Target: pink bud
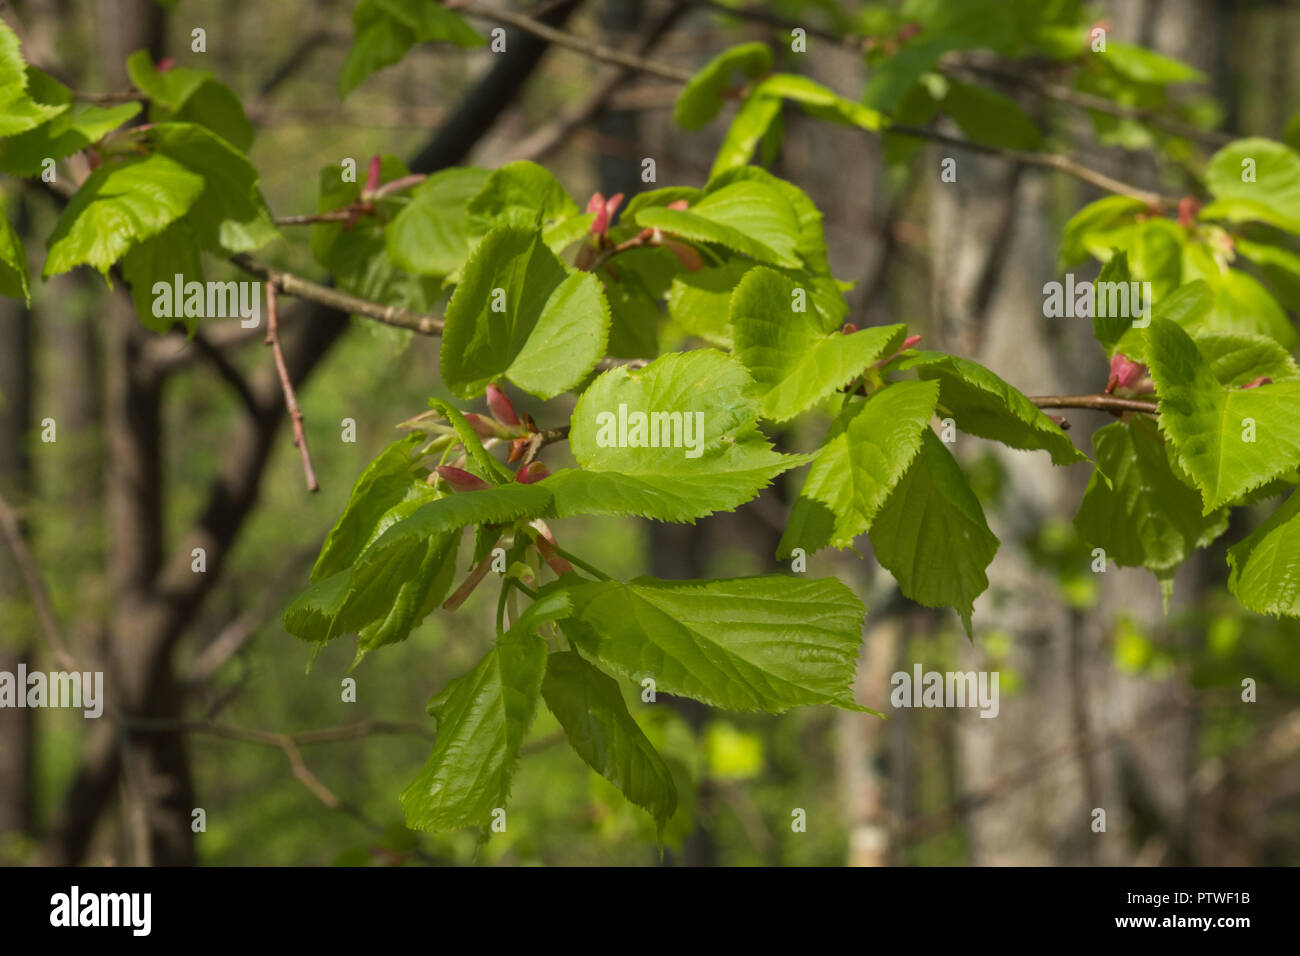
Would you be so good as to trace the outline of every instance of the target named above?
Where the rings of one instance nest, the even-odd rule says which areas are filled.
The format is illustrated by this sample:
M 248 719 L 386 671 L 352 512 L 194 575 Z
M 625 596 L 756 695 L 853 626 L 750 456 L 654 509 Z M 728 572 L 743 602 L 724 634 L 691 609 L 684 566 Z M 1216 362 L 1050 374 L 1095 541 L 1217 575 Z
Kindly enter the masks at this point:
M 1249 389 L 1258 387 L 1263 385 L 1272 384 L 1272 378 L 1265 376 L 1260 376 L 1240 387 L 1243 389 Z
M 1062 416 L 1055 415 L 1048 413 L 1048 417 L 1063 430 L 1068 430 L 1070 426 L 1068 421 Z
M 509 426 L 518 426 L 520 422 L 511 402 L 505 392 L 493 383 L 489 383 L 486 390 L 487 404 L 492 415 L 499 423 Z
M 516 481 L 525 484 L 529 484 L 534 483 L 548 477 L 549 472 L 545 464 L 539 461 L 535 461 L 516 472 Z
M 175 60 L 171 57 L 165 57 L 156 63 L 156 71 L 159 73 L 164 73 L 175 67 Z
M 906 337 L 901 346 L 899 351 L 903 351 L 911 348 L 917 344 L 921 339 L 922 336 L 919 334 Z
M 1185 196 L 1179 199 L 1177 220 L 1179 225 L 1187 229 L 1193 226 L 1200 209 L 1200 202 L 1193 196 Z
M 669 203 L 666 208 L 670 210 L 683 211 L 687 209 L 689 204 L 687 199 L 681 199 Z
M 1141 363 L 1135 362 L 1121 353 L 1117 353 L 1111 358 L 1109 379 L 1106 388 L 1106 393 L 1112 393 L 1119 389 L 1123 389 L 1131 391 L 1136 390 L 1147 373 L 1147 367 Z
M 487 419 L 480 415 L 475 413 L 465 413 L 465 417 L 479 438 L 485 439 L 495 437 L 496 431 L 492 424 Z
M 374 192 L 380 185 L 382 159 L 380 155 L 376 154 L 371 159 L 367 176 L 362 192 L 362 196 L 367 196 Z
M 595 217 L 589 229 L 589 235 L 601 235 L 608 229 L 608 218 L 606 210 L 606 200 L 602 193 L 596 191 L 589 199 L 586 209 L 586 213 L 594 213 Z
M 436 468 L 437 473 L 451 488 L 455 492 L 463 492 L 486 489 L 491 487 L 487 482 L 472 473 L 456 467 L 447 465 L 441 465 Z
M 842 334 L 849 335 L 859 331 L 859 327 L 855 324 L 851 322 L 846 322 L 842 328 Z

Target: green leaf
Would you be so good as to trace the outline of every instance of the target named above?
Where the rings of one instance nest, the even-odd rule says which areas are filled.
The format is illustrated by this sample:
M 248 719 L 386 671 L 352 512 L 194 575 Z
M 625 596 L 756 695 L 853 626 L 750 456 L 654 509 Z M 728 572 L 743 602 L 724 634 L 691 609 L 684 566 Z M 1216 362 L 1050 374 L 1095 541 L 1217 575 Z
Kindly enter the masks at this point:
M 1196 346 L 1221 385 L 1240 387 L 1261 376 L 1267 377 L 1276 382 L 1300 380 L 1300 371 L 1291 355 L 1272 338 L 1240 333 L 1208 332 L 1195 335 Z
M 939 352 L 922 351 L 907 355 L 893 366 L 900 370 L 915 369 L 922 379 L 939 381 L 940 387 L 938 410 L 942 417 L 952 417 L 961 431 L 1000 442 L 1015 449 L 1048 451 L 1054 464 L 1065 465 L 1087 460 L 1058 425 L 1019 391 L 976 362 Z
M 435 699 L 438 728 L 433 751 L 420 774 L 400 796 L 407 824 L 411 829 L 441 831 L 488 824 L 494 811 L 505 806 L 522 742 L 533 720 L 547 665 L 546 646 L 536 635 L 512 630 L 466 674 L 453 680 Z
M 68 271 L 78 265 L 89 264 L 105 274 L 134 244 L 159 233 L 193 207 L 205 188 L 204 179 L 164 155 L 150 155 L 105 164 L 91 174 L 67 204 L 47 242 L 48 253 L 43 272 L 46 277 Z
M 30 291 L 26 253 L 24 246 L 16 231 L 4 216 L 0 214 L 0 295 L 15 298 L 21 298 L 30 303 Z
M 589 272 L 572 272 L 544 245 L 539 231 L 504 225 L 491 232 L 474 250 L 446 310 L 441 352 L 444 381 L 455 394 L 467 398 L 483 393 L 487 384 L 503 374 L 526 391 L 543 398 L 551 398 L 579 384 L 604 354 L 610 319 L 599 281 Z
M 151 100 L 150 118 L 152 122 L 170 121 L 191 123 L 204 127 L 224 139 L 240 152 L 246 152 L 253 142 L 253 129 L 245 114 L 239 97 L 227 86 L 214 79 L 211 71 L 180 67 L 174 67 L 163 73 L 158 72 L 148 52 L 140 49 L 128 58 L 127 67 L 132 83 Z
M 1189 242 L 1184 251 L 1184 275 L 1189 279 L 1201 279 L 1209 285 L 1214 294 L 1214 306 L 1194 324 L 1183 324 L 1190 331 L 1204 329 L 1212 331 L 1238 332 L 1269 336 L 1288 348 L 1294 347 L 1300 338 L 1286 313 L 1258 280 L 1242 271 L 1227 268 L 1202 244 Z
M 286 632 L 301 639 L 316 643 L 324 643 L 335 635 L 334 625 L 344 605 L 350 580 L 350 570 L 346 569 L 315 582 L 302 592 L 285 610 L 282 617 L 282 623 Z
M 1125 333 L 1133 327 L 1133 318 L 1123 314 L 1124 309 L 1116 309 L 1114 315 L 1109 314 L 1110 308 L 1103 309 L 1099 307 L 1102 296 L 1097 295 L 1093 310 L 1092 322 L 1095 336 L 1098 341 L 1106 350 L 1108 354 L 1113 354 L 1116 346 Z M 1131 280 L 1127 259 L 1127 252 L 1118 251 L 1103 265 L 1098 276 L 1097 288 L 1108 282 L 1126 284 Z
M 655 820 L 660 831 L 676 810 L 677 794 L 670 770 L 628 711 L 617 682 L 597 669 L 573 652 L 562 652 L 549 655 L 542 691 L 546 704 L 562 726 L 571 746 L 592 769 L 616 785 L 629 801 L 647 810 Z
M 939 394 L 938 384 L 927 382 L 902 382 L 885 388 L 862 403 L 850 402 L 836 419 L 795 503 L 777 552 L 779 558 L 789 557 L 796 547 L 810 553 L 830 544 L 837 548 L 850 547 L 855 537 L 871 528 L 875 518 L 919 451 Z
M 734 73 L 738 71 L 751 81 L 771 71 L 772 55 L 769 47 L 761 43 L 746 43 L 731 48 L 716 56 L 693 76 L 682 89 L 675 102 L 673 118 L 678 125 L 688 130 L 699 129 L 708 124 L 721 110 L 724 101 L 723 94 L 732 87 Z
M 442 4 L 418 0 L 361 0 L 353 12 L 354 43 L 347 56 L 338 81 L 340 95 L 345 97 L 370 75 L 401 60 L 414 45 L 426 42 L 448 42 L 467 48 L 481 46 L 486 42 L 457 14 Z
M 849 100 L 835 93 L 828 88 L 804 76 L 785 73 L 776 73 L 766 78 L 756 87 L 751 95 L 778 97 L 795 102 L 810 115 L 836 124 L 853 126 L 870 131 L 879 131 L 887 122 L 880 112 Z
M 735 355 L 744 363 L 761 389 L 762 417 L 775 421 L 787 421 L 849 383 L 886 352 L 897 348 L 907 331 L 904 324 L 868 329 L 847 335 L 838 332 L 824 333 L 817 313 L 809 309 L 809 290 L 790 278 L 758 266 L 746 274 L 731 296 L 730 320 L 735 332 Z
M 954 607 L 970 635 L 974 600 L 989 587 L 985 571 L 998 549 L 999 541 L 989 529 L 981 507 L 955 460 L 932 430 L 924 430 L 922 448 L 874 520 L 869 533 L 877 561 L 894 575 L 904 595 L 927 607 Z
M 903 46 L 873 65 L 862 99 L 865 105 L 893 115 L 922 77 L 936 66 L 944 53 L 961 45 L 948 35 L 927 33 Z
M 343 222 L 324 222 L 312 226 L 310 243 L 313 256 L 332 275 L 338 287 L 361 297 L 428 313 L 442 296 L 440 280 L 411 274 L 390 260 L 382 217 L 395 216 L 405 207 L 397 197 L 386 197 L 375 201 L 380 217 L 363 216 L 348 230 Z M 359 198 L 363 183 L 343 182 L 338 165 L 321 169 L 317 212 L 328 212 L 348 206 Z M 409 175 L 409 170 L 396 157 L 384 156 L 381 160 L 381 179 L 387 182 Z
M 1178 478 L 1170 464 L 1169 451 L 1152 422 L 1137 417 L 1132 422 L 1118 422 L 1099 429 L 1092 437 L 1097 462 L 1074 522 L 1081 538 L 1091 546 L 1104 548 L 1107 558 L 1127 567 L 1146 567 L 1164 580 L 1197 548 L 1205 547 L 1228 528 L 1227 508 L 1203 517 L 1199 493 Z
M 258 174 L 244 155 L 219 136 L 205 128 L 191 123 L 166 122 L 154 126 L 145 134 L 159 154 L 173 160 L 203 177 L 206 186 L 186 217 L 203 248 L 235 253 L 253 250 L 280 236 L 258 187 Z
M 653 227 L 691 240 L 718 244 L 763 263 L 796 268 L 801 264 L 796 255 L 800 226 L 795 211 L 784 195 L 772 186 L 754 181 L 735 182 L 707 194 L 687 210 L 674 210 L 658 207 L 645 208 L 636 213 L 637 224 Z
M 716 511 L 729 510 L 751 499 L 779 473 L 806 461 L 803 456 L 777 454 L 757 428 L 753 381 L 740 363 L 716 350 L 702 349 L 662 356 L 642 369 L 616 368 L 599 375 L 579 398 L 570 425 L 570 448 L 581 469 L 563 469 L 533 486 L 553 492 L 557 516 L 580 514 L 638 515 L 665 521 L 690 521 Z
M 490 174 L 484 169 L 469 167 L 446 169 L 432 175 L 413 190 L 410 202 L 395 216 L 385 231 L 388 259 L 399 268 L 416 274 L 441 277 L 451 275 L 462 267 L 468 257 L 470 236 L 468 204 L 487 184 Z
M 1099 55 L 1118 73 L 1136 82 L 1148 84 L 1166 85 L 1190 82 L 1205 82 L 1205 75 L 1200 71 L 1182 62 L 1139 46 L 1108 40 L 1105 51 Z
M 755 266 L 748 260 L 733 257 L 717 267 L 709 267 L 693 272 L 684 272 L 674 277 L 667 299 L 669 315 L 675 324 L 683 330 L 711 344 L 728 350 L 732 348 L 733 334 L 729 312 L 732 295 L 745 274 Z
M 42 125 L 27 132 L 0 142 L 0 170 L 21 177 L 36 177 L 42 173 L 45 159 L 61 159 L 87 148 L 140 112 L 139 103 L 127 103 L 109 108 L 90 107 L 64 112 Z
M 561 626 L 577 648 L 616 673 L 639 684 L 646 677 L 654 680 L 657 692 L 686 696 L 726 710 L 780 712 L 806 704 L 831 704 L 856 711 L 851 686 L 860 644 L 864 610 L 858 598 L 838 580 L 770 576 L 753 578 L 676 582 L 643 578 L 627 583 L 615 581 L 591 582 L 570 589 L 575 617 Z
M 347 505 L 328 535 L 311 572 L 311 581 L 317 582 L 351 566 L 371 542 L 388 527 L 384 519 L 392 514 L 396 506 L 414 500 L 428 500 L 435 492 L 415 473 L 412 455 L 426 439 L 422 433 L 414 433 L 391 443 L 366 467 L 352 488 Z
M 1015 149 L 1028 150 L 1038 146 L 1042 138 L 1040 130 L 1015 100 L 989 89 L 963 83 L 951 81 L 942 107 L 972 141 Z
M 615 276 L 607 269 L 600 269 L 599 274 L 611 312 L 611 326 L 607 351 L 610 356 L 622 358 L 655 358 L 659 353 L 659 337 L 663 314 L 660 303 L 675 275 L 683 271 L 671 251 L 661 247 L 644 247 L 630 249 L 619 254 Z M 725 322 L 725 304 L 721 321 Z
M 482 236 L 503 224 L 526 229 L 536 229 L 578 216 L 578 206 L 554 176 L 542 166 L 529 161 L 515 161 L 492 172 L 484 185 L 468 204 L 468 220 L 472 236 Z
M 1300 310 L 1300 256 L 1288 249 L 1262 242 L 1256 242 L 1237 236 L 1234 241 L 1235 251 L 1257 265 L 1273 291 L 1286 308 L 1292 311 Z
M 465 449 L 470 459 L 477 467 L 481 477 L 494 484 L 513 481 L 515 475 L 487 452 L 473 427 L 460 411 L 448 403 L 435 398 L 429 400 L 430 407 L 440 412 L 454 428 L 457 437 Z
M 1218 383 L 1210 366 L 1186 332 L 1170 321 L 1155 318 L 1148 331 L 1148 362 L 1158 390 L 1161 428 L 1177 449 L 1179 462 L 1201 492 L 1205 515 L 1300 465 L 1300 417 L 1294 413 L 1300 398 L 1300 382 L 1276 383 L 1246 390 L 1226 388 Z
M 1293 493 L 1283 505 L 1249 536 L 1228 550 L 1228 561 L 1230 566 L 1229 589 L 1244 606 L 1259 613 L 1300 618 L 1300 493 Z
M 155 283 L 163 282 L 172 287 L 178 274 L 187 282 L 204 282 L 204 274 L 198 242 L 186 218 L 181 218 L 168 226 L 160 233 L 135 244 L 121 259 L 122 274 L 130 288 L 138 318 L 147 328 L 160 333 L 166 332 L 179 320 L 191 331 L 197 326 L 199 316 L 186 314 L 183 302 L 174 302 L 170 296 L 166 301 L 171 303 L 171 315 L 156 314 L 155 309 L 162 304 L 155 294 Z
M 755 150 L 774 127 L 774 122 L 779 120 L 782 102 L 778 97 L 754 94 L 746 98 L 737 111 L 720 145 L 710 172 L 710 178 L 732 169 L 745 166 L 753 157 Z
M 59 95 L 68 91 L 51 79 L 42 90 L 29 90 L 29 72 L 21 56 L 19 39 L 5 23 L 0 22 L 0 138 L 20 134 L 39 126 L 68 109 L 72 97 Z
M 1092 245 L 1090 239 L 1093 234 L 1112 229 L 1121 223 L 1129 221 L 1138 213 L 1146 209 L 1145 203 L 1125 196 L 1107 196 L 1084 207 L 1067 222 L 1064 230 L 1058 268 L 1062 270 L 1087 260 Z
M 1284 144 L 1262 138 L 1248 138 L 1235 141 L 1222 148 L 1211 159 L 1206 171 L 1206 185 L 1218 201 L 1209 204 L 1201 210 L 1201 218 L 1223 218 L 1233 221 L 1254 219 L 1274 225 L 1294 233 L 1300 233 L 1300 154 Z

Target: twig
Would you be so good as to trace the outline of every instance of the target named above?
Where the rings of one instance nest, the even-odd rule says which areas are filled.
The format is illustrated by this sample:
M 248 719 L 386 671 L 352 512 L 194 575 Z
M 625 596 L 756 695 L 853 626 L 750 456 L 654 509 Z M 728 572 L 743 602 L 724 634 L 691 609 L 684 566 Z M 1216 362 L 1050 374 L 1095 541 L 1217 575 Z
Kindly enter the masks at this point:
M 1098 395 L 1053 396 L 1029 396 L 1029 400 L 1039 408 L 1068 408 L 1087 409 L 1116 412 L 1128 411 L 1155 414 L 1159 413 L 1157 402 L 1123 398 L 1102 394 Z
M 439 335 L 443 329 L 443 321 L 437 317 L 421 314 L 399 306 L 382 305 L 303 278 L 267 265 L 244 254 L 231 257 L 231 262 L 248 273 L 261 277 L 284 293 L 313 301 L 345 313 L 356 314 L 396 327 L 427 335 Z
M 474 0 L 449 0 L 446 6 L 475 18 L 484 19 L 509 25 L 546 40 L 554 45 L 570 49 L 592 58 L 684 84 L 691 78 L 691 72 L 608 47 L 594 41 L 587 40 L 557 29 L 525 15 L 486 6 Z
M 8 540 L 10 547 L 23 578 L 39 622 L 59 662 L 68 670 L 76 669 L 76 661 L 61 633 L 49 596 L 33 558 L 24 541 L 20 522 L 16 513 L 1 494 L 0 497 L 0 526 Z
M 295 444 L 300 450 L 308 492 L 318 492 L 319 486 L 312 465 L 303 426 L 303 416 L 296 398 L 281 346 L 278 333 L 277 292 L 275 283 L 267 283 L 267 317 L 268 327 L 265 341 L 272 349 L 284 396 L 286 407 L 291 420 Z

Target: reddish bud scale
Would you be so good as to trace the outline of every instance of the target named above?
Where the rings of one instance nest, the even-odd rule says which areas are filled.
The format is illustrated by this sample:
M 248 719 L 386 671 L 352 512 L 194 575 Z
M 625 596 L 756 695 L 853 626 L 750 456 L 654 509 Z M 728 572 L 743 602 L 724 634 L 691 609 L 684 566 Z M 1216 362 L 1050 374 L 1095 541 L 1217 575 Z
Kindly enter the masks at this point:
M 513 427 L 520 425 L 520 420 L 508 396 L 496 384 L 488 384 L 486 392 L 486 397 L 489 410 L 495 420 L 504 425 Z
M 455 492 L 462 492 L 487 489 L 491 487 L 487 482 L 472 473 L 456 467 L 447 465 L 441 465 L 436 468 L 438 474 L 449 486 Z
M 525 484 L 530 484 L 541 480 L 549 476 L 549 471 L 544 463 L 535 461 L 516 472 L 516 481 Z

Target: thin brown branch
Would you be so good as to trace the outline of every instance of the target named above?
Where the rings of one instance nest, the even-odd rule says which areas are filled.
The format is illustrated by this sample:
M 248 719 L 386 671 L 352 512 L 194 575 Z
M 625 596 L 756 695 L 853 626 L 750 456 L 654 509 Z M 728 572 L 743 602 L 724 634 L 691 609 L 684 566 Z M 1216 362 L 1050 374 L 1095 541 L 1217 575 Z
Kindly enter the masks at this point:
M 30 596 L 37 618 L 58 661 L 67 669 L 75 669 L 75 659 L 59 627 L 49 595 L 36 564 L 25 542 L 20 521 L 17 514 L 2 495 L 0 495 L 0 528 L 4 533 Z
M 575 51 L 591 58 L 680 83 L 686 83 L 691 77 L 690 71 L 654 61 L 591 41 L 552 27 L 526 15 L 490 7 L 473 0 L 450 0 L 446 6 L 472 17 L 509 25 L 545 40 L 554 45 Z
M 265 341 L 272 349 L 284 396 L 286 408 L 291 420 L 295 445 L 299 448 L 308 492 L 318 492 L 319 486 L 312 466 L 303 424 L 303 416 L 297 400 L 284 357 L 279 338 L 278 325 L 277 290 L 275 282 L 268 282 L 266 290 L 267 296 L 267 332 Z
M 1157 402 L 1123 398 L 1102 394 L 1095 395 L 1051 396 L 1036 396 L 1028 399 L 1039 408 L 1064 408 L 1087 409 L 1112 412 L 1140 412 L 1154 415 L 1159 413 Z
M 390 306 L 363 299 L 267 265 L 243 253 L 232 257 L 230 261 L 248 273 L 262 278 L 286 294 L 313 301 L 345 313 L 360 315 L 388 325 L 427 335 L 439 335 L 443 329 L 443 321 L 437 317 L 417 313 L 399 306 Z

